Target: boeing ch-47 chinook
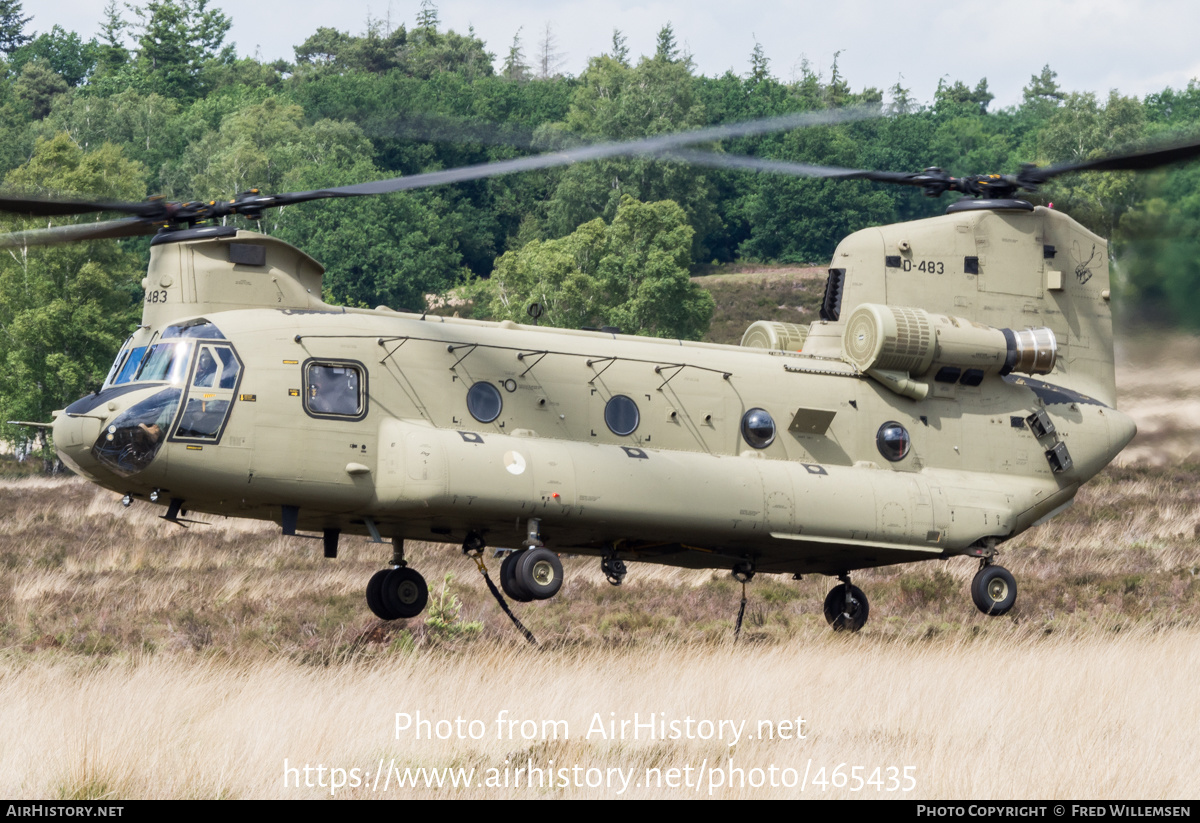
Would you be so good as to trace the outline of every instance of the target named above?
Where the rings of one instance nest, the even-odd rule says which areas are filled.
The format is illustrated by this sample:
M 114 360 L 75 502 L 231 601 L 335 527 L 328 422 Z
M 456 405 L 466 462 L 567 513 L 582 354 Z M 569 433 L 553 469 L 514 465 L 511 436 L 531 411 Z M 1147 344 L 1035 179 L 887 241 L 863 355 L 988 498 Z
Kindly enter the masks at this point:
M 911 175 L 812 167 L 687 150 L 689 144 L 816 121 L 803 115 L 313 192 L 269 195 L 253 191 L 216 203 L 118 203 L 3 197 L 4 211 L 42 216 L 114 211 L 128 218 L 9 235 L 6 245 L 153 234 L 142 323 L 122 347 L 101 390 L 56 413 L 52 432 L 60 458 L 77 473 L 106 488 L 163 506 L 171 522 L 195 512 L 274 520 L 285 534 L 321 533 L 326 555 L 334 558 L 344 532 L 392 540 L 392 562 L 367 583 L 367 604 L 381 619 L 413 618 L 427 603 L 426 581 L 404 561 L 404 540 L 454 541 L 473 553 L 487 545 L 514 547 L 501 566 L 502 588 L 516 601 L 550 598 L 563 583 L 558 551 L 597 556 L 610 582 L 620 584 L 629 560 L 728 570 L 744 582 L 757 572 L 837 575 L 824 612 L 834 629 L 858 630 L 868 618 L 868 601 L 848 576 L 857 569 L 963 555 L 980 560 L 971 589 L 976 607 L 995 616 L 1013 608 L 1017 590 L 1013 575 L 993 561 L 1002 542 L 1056 515 L 1134 437 L 1134 423 L 1116 409 L 1107 244 L 1068 216 L 1012 197 L 1066 171 L 1148 168 L 1193 157 L 1200 144 L 1002 176 L 953 178 L 935 168 Z M 820 319 L 807 327 L 760 321 L 734 346 L 326 305 L 321 299 L 322 266 L 305 253 L 273 237 L 222 225 L 221 218 L 315 199 L 379 194 L 629 153 L 821 177 L 869 179 L 966 194 L 940 217 L 859 231 L 839 244 L 829 270 Z

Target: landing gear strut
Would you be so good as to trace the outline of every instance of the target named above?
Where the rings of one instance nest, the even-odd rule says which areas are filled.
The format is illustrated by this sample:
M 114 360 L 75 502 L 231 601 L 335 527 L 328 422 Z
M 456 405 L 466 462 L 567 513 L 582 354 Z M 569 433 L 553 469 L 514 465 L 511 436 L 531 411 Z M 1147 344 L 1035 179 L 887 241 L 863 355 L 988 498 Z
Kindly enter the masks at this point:
M 839 575 L 842 584 L 829 591 L 824 603 L 824 614 L 827 621 L 834 630 L 856 632 L 864 626 L 869 616 L 869 603 L 862 590 L 851 584 L 848 574 Z
M 991 562 L 990 557 L 981 559 L 980 567 L 971 584 L 971 591 L 973 602 L 982 613 L 992 616 L 1000 616 L 1011 610 L 1016 600 L 1017 588 L 1014 576 L 1006 569 Z
M 403 555 L 403 541 L 399 538 L 393 538 L 394 551 L 392 561 L 393 568 L 380 570 L 371 577 L 367 585 L 366 594 L 368 606 L 375 615 L 384 620 L 405 619 L 415 617 L 423 611 L 428 602 L 428 589 L 425 579 L 416 571 L 408 567 Z

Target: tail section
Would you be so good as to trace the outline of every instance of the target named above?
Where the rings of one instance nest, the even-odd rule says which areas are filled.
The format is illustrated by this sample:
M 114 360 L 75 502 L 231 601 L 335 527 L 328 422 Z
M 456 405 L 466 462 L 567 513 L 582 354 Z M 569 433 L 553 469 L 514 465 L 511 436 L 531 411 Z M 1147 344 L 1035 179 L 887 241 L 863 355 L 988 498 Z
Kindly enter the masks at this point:
M 1107 243 L 1064 214 L 1018 201 L 963 201 L 951 207 L 946 216 L 863 230 L 845 239 L 835 251 L 822 319 L 846 322 L 862 304 L 920 308 L 932 314 L 964 319 L 999 330 L 1051 329 L 1057 345 L 1057 364 L 1046 380 L 1116 406 Z

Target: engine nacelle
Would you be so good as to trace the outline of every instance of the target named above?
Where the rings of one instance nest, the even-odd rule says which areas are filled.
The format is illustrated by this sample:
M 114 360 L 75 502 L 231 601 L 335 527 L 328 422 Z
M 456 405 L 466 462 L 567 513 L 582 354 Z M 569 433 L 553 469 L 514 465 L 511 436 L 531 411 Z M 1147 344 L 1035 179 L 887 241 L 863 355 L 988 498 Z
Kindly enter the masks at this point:
M 808 327 L 790 323 L 763 320 L 750 324 L 743 336 L 740 345 L 744 347 L 752 347 L 780 351 L 801 351 L 808 333 Z
M 843 340 L 845 357 L 862 371 L 874 375 L 886 373 L 885 383 L 904 394 L 913 394 L 910 390 L 897 387 L 906 381 L 896 382 L 902 377 L 918 378 L 930 375 L 938 382 L 978 385 L 986 375 L 1006 375 L 1013 372 L 1035 375 L 1052 373 L 1057 361 L 1057 341 L 1051 329 L 1045 327 L 1025 330 L 998 329 L 958 317 L 929 313 L 921 309 L 874 304 L 863 304 L 856 308 L 847 322 Z

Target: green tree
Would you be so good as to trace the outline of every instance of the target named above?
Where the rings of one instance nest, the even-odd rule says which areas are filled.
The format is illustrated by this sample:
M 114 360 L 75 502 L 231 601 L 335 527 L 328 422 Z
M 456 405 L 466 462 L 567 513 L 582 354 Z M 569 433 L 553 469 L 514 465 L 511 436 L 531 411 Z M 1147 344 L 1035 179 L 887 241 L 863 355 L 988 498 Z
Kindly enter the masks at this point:
M 529 79 L 530 67 L 526 62 L 521 39 L 522 28 L 518 28 L 508 51 L 502 70 L 502 76 L 510 81 L 521 82 Z
M 628 196 L 623 199 L 611 226 L 599 219 L 588 222 L 569 235 L 556 240 L 534 241 L 517 251 L 510 251 L 498 258 L 495 271 L 483 289 L 489 298 L 488 309 L 495 318 L 527 322 L 526 311 L 530 303 L 539 302 L 544 308 L 542 323 L 565 327 L 613 325 L 625 332 L 650 336 L 698 339 L 707 331 L 714 307 L 711 295 L 691 282 L 689 272 L 692 231 L 681 208 L 673 202 L 641 203 Z
M 937 115 L 954 117 L 986 114 L 988 105 L 994 97 L 989 91 L 986 78 L 980 80 L 973 90 L 960 80 L 950 84 L 943 78 L 939 82 L 934 101 L 934 111 Z
M 137 323 L 141 260 L 114 241 L 96 241 L 41 248 L 13 249 L 0 256 L 0 420 L 49 421 L 52 411 L 99 387 L 121 342 Z M 63 134 L 39 142 L 29 161 L 6 175 L 5 189 L 36 194 L 72 194 L 118 200 L 138 200 L 145 196 L 145 173 L 141 166 L 124 158 L 118 147 L 108 144 L 86 153 Z M 9 439 L 28 444 L 29 430 L 0 427 Z M 19 228 L 44 227 L 47 221 L 23 221 Z
M 25 24 L 32 20 L 32 16 L 22 17 L 22 4 L 17 0 L 0 0 L 0 52 L 9 54 L 29 42 L 32 38 L 24 33 Z
M 608 56 L 594 58 L 575 89 L 564 129 L 584 138 L 624 140 L 699 127 L 706 123 L 706 112 L 688 61 L 643 58 L 635 68 L 629 68 Z M 681 205 L 700 238 L 707 235 L 720 224 L 713 205 L 713 194 L 704 170 L 686 164 L 641 159 L 601 161 L 576 165 L 564 171 L 547 206 L 546 225 L 550 236 L 561 236 L 597 216 L 612 221 L 625 194 L 644 202 L 671 200 Z M 707 248 L 698 243 L 692 252 L 697 258 L 706 259 Z
M 227 63 L 234 59 L 233 46 L 223 46 L 224 38 L 232 24 L 230 19 L 219 10 L 209 8 L 209 0 L 149 0 L 145 7 L 134 8 L 142 26 L 137 35 L 139 68 L 151 79 L 154 89 L 167 96 L 187 100 L 193 99 L 206 89 L 205 71 L 214 64 Z
M 1031 76 L 1030 82 L 1023 90 L 1023 102 L 1021 108 L 1032 120 L 1043 120 L 1049 117 L 1053 112 L 1064 100 L 1066 96 L 1057 83 L 1057 73 L 1051 70 L 1047 63 L 1039 74 Z
M 77 33 L 66 31 L 56 24 L 49 33 L 42 34 L 12 54 L 10 64 L 18 72 L 31 60 L 42 60 L 70 86 L 78 86 L 90 76 L 95 68 L 100 55 L 100 47 L 94 39 L 85 43 Z
M 655 59 L 666 62 L 673 62 L 679 59 L 679 52 L 673 28 L 669 21 L 661 28 L 656 37 L 656 44 Z
M 629 58 L 629 50 L 627 44 L 627 37 L 618 29 L 614 28 L 612 38 L 612 48 L 610 56 L 617 62 L 626 67 L 630 67 Z
M 1144 108 L 1139 100 L 1121 96 L 1114 90 L 1102 105 L 1092 93 L 1069 93 L 1037 134 L 1040 158 L 1056 163 L 1084 161 L 1126 150 L 1143 135 L 1145 120 Z M 1123 213 L 1141 199 L 1144 179 L 1132 172 L 1106 172 L 1069 175 L 1054 180 L 1044 188 L 1043 195 L 1093 231 L 1105 237 L 1112 238 Z M 1115 245 L 1109 251 L 1116 253 Z
M 124 43 L 124 32 L 130 25 L 121 17 L 116 0 L 111 0 L 104 10 L 104 19 L 100 28 L 101 38 L 98 54 L 97 73 L 103 74 L 115 72 L 129 62 L 130 54 Z
M 755 83 L 760 83 L 770 78 L 769 65 L 769 59 L 765 56 L 765 52 L 761 44 L 755 38 L 755 44 L 751 54 L 751 68 L 749 80 Z
M 51 68 L 45 60 L 35 59 L 25 64 L 13 87 L 18 98 L 26 104 L 33 119 L 42 120 L 50 111 L 54 98 L 66 92 L 69 88 L 67 82 Z

